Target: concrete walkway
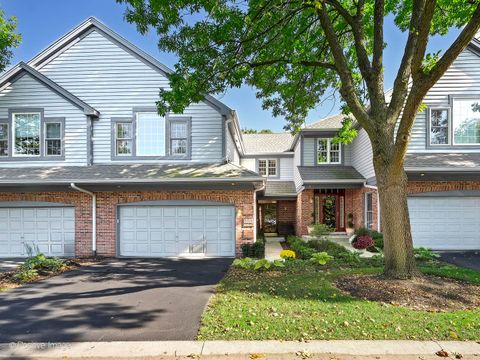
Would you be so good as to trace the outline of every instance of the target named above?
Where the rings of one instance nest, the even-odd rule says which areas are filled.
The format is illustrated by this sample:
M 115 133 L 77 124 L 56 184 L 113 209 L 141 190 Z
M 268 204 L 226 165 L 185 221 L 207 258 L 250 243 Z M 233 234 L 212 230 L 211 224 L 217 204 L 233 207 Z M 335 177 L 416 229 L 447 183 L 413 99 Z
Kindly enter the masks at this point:
M 280 253 L 283 249 L 280 243 L 286 240 L 282 237 L 266 237 L 265 252 L 265 259 L 272 261 L 280 259 Z
M 3 258 L 5 259 L 0 259 L 0 272 L 5 272 L 14 270 L 23 263 L 25 259 L 17 258 Z
M 275 341 L 187 341 L 139 342 L 135 341 L 117 342 L 38 343 L 10 343 L 0 344 L 0 358 L 43 359 L 63 359 L 88 358 L 93 359 L 118 358 L 139 358 L 167 356 L 188 356 L 193 359 L 202 356 L 214 355 L 269 354 L 293 354 L 298 353 L 363 356 L 400 355 L 434 356 L 437 351 L 444 350 L 451 354 L 460 354 L 465 358 L 466 356 L 480 354 L 480 344 L 473 341 L 373 341 L 368 340 L 354 341 L 347 340 L 299 342 L 295 341 Z

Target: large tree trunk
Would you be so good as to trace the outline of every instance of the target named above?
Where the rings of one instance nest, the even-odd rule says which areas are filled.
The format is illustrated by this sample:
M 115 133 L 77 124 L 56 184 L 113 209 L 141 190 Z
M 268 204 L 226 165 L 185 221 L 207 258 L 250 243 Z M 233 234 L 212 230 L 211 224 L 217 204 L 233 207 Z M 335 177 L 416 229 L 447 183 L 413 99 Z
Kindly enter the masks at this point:
M 395 159 L 394 126 L 387 127 L 379 127 L 373 137 L 372 146 L 374 167 L 377 181 L 382 229 L 384 240 L 384 256 L 385 266 L 384 273 L 386 277 L 398 279 L 409 279 L 416 276 L 417 272 L 414 255 L 407 199 L 407 192 L 408 180 L 404 168 L 404 159 Z M 381 119 L 383 123 L 387 123 L 385 119 Z M 395 124 L 391 120 L 389 124 Z
M 407 187 L 408 181 L 405 173 L 403 169 L 403 165 L 394 167 L 390 163 L 388 167 L 382 165 L 377 162 L 375 169 L 377 176 L 377 181 L 380 203 L 382 231 L 384 236 L 385 276 L 397 279 L 409 279 L 417 275 L 417 271 L 413 251 L 413 246 L 409 216 L 407 198 Z

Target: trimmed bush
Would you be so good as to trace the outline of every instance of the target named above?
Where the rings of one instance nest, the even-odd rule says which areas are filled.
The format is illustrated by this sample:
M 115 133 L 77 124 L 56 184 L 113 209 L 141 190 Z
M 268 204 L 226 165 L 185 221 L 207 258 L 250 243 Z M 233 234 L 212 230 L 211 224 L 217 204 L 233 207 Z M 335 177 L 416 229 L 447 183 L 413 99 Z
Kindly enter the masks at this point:
M 265 250 L 265 239 L 262 237 L 257 237 L 257 241 L 254 243 L 246 243 L 241 245 L 242 255 L 242 257 L 247 258 L 255 258 L 259 259 L 264 258 Z
M 299 238 L 294 236 L 288 236 L 287 238 L 287 242 L 290 248 L 296 253 L 298 259 L 309 260 L 316 251 L 307 244 L 306 242 Z
M 352 244 L 352 246 L 356 249 L 361 250 L 366 249 L 374 245 L 374 242 L 372 238 L 368 235 L 361 235 L 363 236 L 358 236 Z

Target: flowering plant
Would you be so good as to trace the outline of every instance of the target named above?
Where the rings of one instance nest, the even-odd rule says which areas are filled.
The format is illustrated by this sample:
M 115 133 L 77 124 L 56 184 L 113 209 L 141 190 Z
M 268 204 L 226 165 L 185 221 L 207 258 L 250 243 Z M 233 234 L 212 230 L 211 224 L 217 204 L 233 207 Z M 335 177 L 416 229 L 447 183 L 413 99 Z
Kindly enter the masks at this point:
M 365 235 L 361 236 L 359 236 L 353 241 L 352 246 L 356 249 L 361 250 L 366 249 L 374 245 L 374 242 L 371 236 Z
M 280 257 L 283 259 L 295 259 L 296 257 L 296 255 L 294 251 L 290 250 L 282 250 L 280 254 Z

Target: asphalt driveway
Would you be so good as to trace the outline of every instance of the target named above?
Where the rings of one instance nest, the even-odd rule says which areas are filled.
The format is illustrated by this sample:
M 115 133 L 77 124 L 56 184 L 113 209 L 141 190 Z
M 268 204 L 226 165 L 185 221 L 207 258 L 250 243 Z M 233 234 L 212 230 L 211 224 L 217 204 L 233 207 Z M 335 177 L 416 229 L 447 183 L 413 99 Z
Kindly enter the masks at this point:
M 171 259 L 138 259 L 120 260 L 116 259 L 90 266 L 86 266 L 43 281 L 5 292 L 0 294 L 0 343 L 19 341 L 26 342 L 114 341 L 193 340 L 197 333 L 201 316 L 206 304 L 214 289 L 214 285 L 222 278 L 232 259 L 201 259 L 197 260 Z
M 468 268 L 480 271 L 480 251 L 462 251 L 460 252 L 444 252 L 440 253 L 440 258 L 441 260 L 461 267 Z

